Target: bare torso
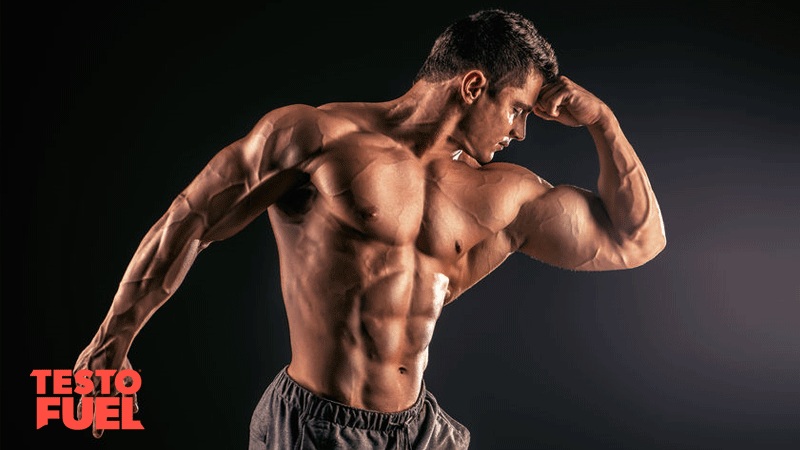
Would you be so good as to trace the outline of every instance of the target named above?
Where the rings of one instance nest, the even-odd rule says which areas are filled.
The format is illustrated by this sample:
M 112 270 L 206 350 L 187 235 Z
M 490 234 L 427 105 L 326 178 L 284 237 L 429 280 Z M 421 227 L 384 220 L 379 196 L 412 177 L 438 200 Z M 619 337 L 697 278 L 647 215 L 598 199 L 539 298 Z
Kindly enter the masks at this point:
M 411 406 L 419 393 L 434 327 L 444 305 L 476 281 L 474 270 L 466 270 L 470 258 L 481 258 L 478 278 L 486 274 L 509 254 L 478 255 L 470 251 L 486 239 L 503 239 L 497 235 L 515 217 L 519 203 L 503 187 L 518 177 L 508 164 L 492 164 L 482 167 L 445 152 L 428 152 L 421 158 L 400 141 L 386 135 L 380 121 L 381 109 L 359 105 L 336 105 L 323 108 L 331 118 L 320 125 L 323 148 L 301 166 L 307 182 L 268 208 L 279 249 L 284 299 L 290 327 L 292 354 L 289 375 L 312 392 L 359 408 L 394 412 Z M 352 115 L 364 117 L 364 121 L 342 118 Z
M 200 251 L 213 242 L 226 240 L 268 209 L 279 250 L 283 296 L 289 322 L 292 351 L 289 375 L 314 393 L 359 408 L 382 411 L 399 411 L 410 407 L 418 397 L 434 327 L 443 308 L 517 250 L 550 265 L 573 270 L 616 270 L 636 267 L 654 258 L 666 245 L 660 210 L 643 167 L 609 108 L 589 92 L 563 76 L 545 85 L 536 73 L 521 85 L 504 87 L 494 97 L 484 93 L 486 79 L 474 69 L 465 75 L 438 83 L 418 82 L 398 100 L 376 104 L 333 104 L 317 108 L 295 105 L 268 112 L 249 134 L 220 151 L 180 195 L 144 237 L 124 275 L 106 318 L 76 362 L 75 370 L 131 369 L 126 353 L 144 323 L 175 292 Z M 552 186 L 521 166 L 489 162 L 511 139 L 524 140 L 526 116 L 531 112 L 544 119 L 587 128 L 596 144 L 600 165 L 597 194 L 570 186 Z

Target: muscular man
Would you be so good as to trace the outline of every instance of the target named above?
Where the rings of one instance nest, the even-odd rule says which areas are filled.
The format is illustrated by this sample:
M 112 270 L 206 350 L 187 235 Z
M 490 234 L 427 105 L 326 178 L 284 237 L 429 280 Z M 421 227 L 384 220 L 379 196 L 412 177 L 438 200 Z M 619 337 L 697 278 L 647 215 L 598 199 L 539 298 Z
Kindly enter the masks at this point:
M 250 448 L 294 448 L 304 439 L 314 448 L 378 448 L 397 445 L 418 448 L 465 448 L 470 440 L 467 430 L 443 412 L 422 384 L 433 330 L 442 309 L 517 250 L 549 264 L 573 270 L 610 270 L 637 267 L 654 257 L 666 245 L 661 214 L 646 173 L 609 107 L 559 72 L 553 51 L 529 21 L 514 13 L 484 11 L 454 23 L 439 37 L 411 89 L 400 98 L 382 103 L 339 103 L 313 107 L 296 104 L 267 113 L 247 136 L 223 149 L 176 199 L 145 237 L 130 263 L 107 315 L 91 344 L 82 352 L 75 369 L 128 369 L 127 353 L 134 337 L 152 314 L 175 292 L 198 253 L 211 243 L 230 237 L 267 210 L 279 249 L 282 290 L 289 323 L 292 355 L 290 364 L 267 389 L 252 418 Z M 544 119 L 587 128 L 597 147 L 600 169 L 597 194 L 570 186 L 553 186 L 517 164 L 491 163 L 494 153 L 525 137 L 527 117 L 531 112 Z

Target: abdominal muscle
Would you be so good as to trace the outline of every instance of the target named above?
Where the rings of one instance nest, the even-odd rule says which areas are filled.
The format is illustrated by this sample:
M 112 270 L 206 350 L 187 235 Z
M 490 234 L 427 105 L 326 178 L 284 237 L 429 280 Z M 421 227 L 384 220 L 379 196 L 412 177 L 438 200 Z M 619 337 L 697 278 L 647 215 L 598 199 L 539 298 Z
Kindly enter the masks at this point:
M 448 297 L 448 277 L 435 270 L 435 261 L 419 253 L 412 245 L 398 246 L 375 242 L 339 242 L 339 247 L 325 240 L 314 240 L 315 252 L 306 254 L 301 236 L 288 248 L 280 248 L 282 273 L 307 274 L 307 277 L 282 276 L 284 296 L 291 336 L 292 360 L 287 373 L 299 384 L 320 396 L 357 408 L 387 412 L 401 411 L 413 405 L 420 393 L 423 375 L 428 359 L 428 349 L 439 314 Z M 325 257 L 315 258 L 323 245 Z

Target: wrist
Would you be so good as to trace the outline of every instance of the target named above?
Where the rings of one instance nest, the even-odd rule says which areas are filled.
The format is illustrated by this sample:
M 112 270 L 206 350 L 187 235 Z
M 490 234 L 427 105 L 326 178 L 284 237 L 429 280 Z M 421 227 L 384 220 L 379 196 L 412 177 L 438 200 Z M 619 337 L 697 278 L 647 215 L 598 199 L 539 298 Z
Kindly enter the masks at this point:
M 597 114 L 595 120 L 585 126 L 591 130 L 603 131 L 613 127 L 617 124 L 616 118 L 611 110 L 605 103 L 601 103 Z

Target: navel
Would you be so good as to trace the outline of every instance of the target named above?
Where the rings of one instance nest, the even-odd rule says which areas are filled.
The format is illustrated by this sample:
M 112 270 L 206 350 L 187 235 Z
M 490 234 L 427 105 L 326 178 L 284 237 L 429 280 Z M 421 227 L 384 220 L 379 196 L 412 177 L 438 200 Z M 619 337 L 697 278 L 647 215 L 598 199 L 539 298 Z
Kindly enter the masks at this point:
M 456 240 L 455 243 L 455 250 L 457 254 L 460 254 L 462 250 L 461 242 L 458 240 Z

